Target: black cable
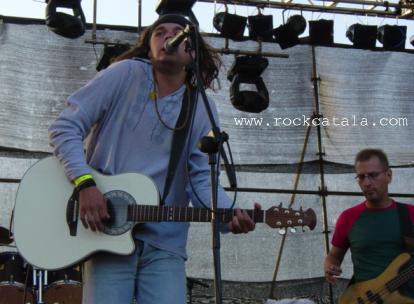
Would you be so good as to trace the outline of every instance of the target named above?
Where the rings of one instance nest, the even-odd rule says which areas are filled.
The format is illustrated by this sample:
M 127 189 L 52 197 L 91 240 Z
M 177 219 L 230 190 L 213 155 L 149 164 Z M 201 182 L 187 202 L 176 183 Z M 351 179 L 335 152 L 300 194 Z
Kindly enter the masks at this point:
M 200 56 L 197 56 L 199 52 L 199 36 L 195 34 L 196 45 L 196 58 L 197 60 L 195 70 L 197 81 L 197 86 L 199 86 L 200 91 L 203 89 L 201 84 L 200 69 L 199 71 L 200 63 Z M 217 162 L 216 173 L 217 171 L 216 178 L 216 185 L 218 185 L 220 168 L 220 159 L 218 156 Z M 229 209 L 233 209 L 236 201 L 237 193 L 237 189 L 234 194 L 233 200 L 232 204 Z M 222 147 L 222 137 L 220 137 L 218 145 L 219 149 L 219 152 Z M 231 165 L 234 169 L 234 164 L 231 157 Z M 212 212 L 211 208 L 206 208 L 211 212 Z M 222 212 L 217 212 L 218 214 L 222 214 Z M 227 143 L 228 147 L 229 147 L 228 141 Z M 204 207 L 206 207 L 204 203 Z M 191 53 L 190 56 L 191 58 Z M 218 192 L 218 187 L 217 190 Z
M 233 158 L 232 153 L 229 142 L 227 141 L 226 140 L 226 144 L 229 155 L 230 161 L 230 165 L 233 169 L 234 170 L 235 180 L 237 181 L 236 171 L 234 169 L 234 162 Z M 238 190 L 238 188 L 237 185 L 235 189 L 234 187 L 234 194 L 233 203 L 231 207 L 232 208 L 233 208 L 237 198 Z
M 198 100 L 199 94 L 199 90 L 197 76 L 196 79 L 196 93 L 193 110 L 192 117 L 190 124 L 189 136 L 187 144 L 187 159 L 185 168 L 186 170 L 186 174 L 188 178 L 190 186 L 196 198 L 203 207 L 211 211 L 209 207 L 202 201 L 197 192 L 192 182 L 189 168 L 190 152 L 190 145 L 192 133 L 194 125 L 195 115 L 197 111 Z M 199 47 L 198 36 L 199 35 L 195 34 L 195 55 L 198 65 L 199 55 Z M 193 73 L 197 73 L 196 68 L 197 70 L 198 66 L 192 66 L 189 72 Z M 195 61 L 192 55 L 190 49 L 189 54 L 191 63 Z
M 189 54 L 191 62 L 196 62 L 196 65 L 192 67 L 193 73 L 195 73 L 197 86 L 196 97 L 190 128 L 189 137 L 187 144 L 187 153 L 186 172 L 192 192 L 201 205 L 205 208 L 211 212 L 213 211 L 200 197 L 197 192 L 192 182 L 191 177 L 189 170 L 189 150 L 190 152 L 189 146 L 191 141 L 191 137 L 193 128 L 193 124 L 195 116 L 198 100 L 198 93 L 201 89 L 201 78 L 199 74 L 200 59 L 199 52 L 199 38 L 196 33 L 195 36 L 195 61 L 190 51 Z M 220 172 L 220 164 L 218 158 L 217 165 L 216 184 L 218 185 L 219 176 L 218 172 Z M 233 209 L 236 201 L 237 195 L 237 188 L 235 192 L 234 190 L 234 195 L 232 204 L 229 209 Z M 231 166 L 234 166 L 233 159 L 230 151 Z M 223 146 L 220 137 L 219 147 Z M 226 212 L 215 212 L 218 214 L 223 214 Z M 227 143 L 228 147 L 229 147 L 228 141 Z
M 198 36 L 196 33 L 195 38 L 195 53 L 196 59 L 197 61 L 196 66 L 192 66 L 192 70 L 191 72 L 195 73 L 197 86 L 196 89 L 196 93 L 195 104 L 193 110 L 193 116 L 191 122 L 188 142 L 187 143 L 187 153 L 186 172 L 192 192 L 200 204 L 205 208 L 211 212 L 212 210 L 199 196 L 195 188 L 191 178 L 189 165 L 190 155 L 190 146 L 192 131 L 193 130 L 195 114 L 197 109 L 199 93 L 199 83 L 197 75 L 196 77 L 197 70 L 199 66 L 198 64 L 199 52 L 199 45 Z M 190 51 L 189 54 L 191 62 L 195 62 L 195 61 Z

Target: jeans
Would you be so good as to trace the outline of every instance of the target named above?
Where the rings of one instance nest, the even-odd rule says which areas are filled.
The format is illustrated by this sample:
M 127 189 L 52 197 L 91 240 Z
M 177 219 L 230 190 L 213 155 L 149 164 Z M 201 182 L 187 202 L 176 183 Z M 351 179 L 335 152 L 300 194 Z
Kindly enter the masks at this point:
M 141 241 L 136 241 L 136 249 L 134 253 L 128 256 L 116 255 L 104 252 L 97 253 L 90 259 L 84 263 L 83 272 L 83 304 L 132 304 L 135 297 L 138 304 L 186 304 L 186 284 L 185 263 L 183 258 L 167 251 L 161 250 Z

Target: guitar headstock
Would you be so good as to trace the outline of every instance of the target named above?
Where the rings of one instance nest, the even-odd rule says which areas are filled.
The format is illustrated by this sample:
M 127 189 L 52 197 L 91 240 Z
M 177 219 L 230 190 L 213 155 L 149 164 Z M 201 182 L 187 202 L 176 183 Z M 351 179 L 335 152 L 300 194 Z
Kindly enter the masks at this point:
M 300 226 L 304 227 L 305 226 L 309 227 L 310 231 L 314 229 L 316 225 L 316 215 L 313 209 L 310 208 L 305 211 L 304 212 L 301 206 L 299 210 L 295 210 L 291 208 L 283 208 L 281 203 L 279 206 L 274 206 L 266 210 L 265 217 L 265 223 L 273 228 L 282 228 Z

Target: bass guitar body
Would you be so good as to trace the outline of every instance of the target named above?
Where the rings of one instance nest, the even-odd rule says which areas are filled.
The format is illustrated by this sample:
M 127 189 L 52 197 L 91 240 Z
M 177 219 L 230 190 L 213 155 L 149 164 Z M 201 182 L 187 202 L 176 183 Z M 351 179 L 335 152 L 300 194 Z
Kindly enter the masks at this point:
M 355 283 L 348 287 L 338 300 L 338 304 L 366 304 L 370 303 L 381 304 L 414 304 L 414 299 L 402 295 L 398 290 L 398 289 L 403 282 L 406 282 L 411 275 L 411 271 L 407 271 L 403 270 L 404 266 L 412 257 L 407 253 L 403 253 L 394 259 L 382 274 L 375 278 L 370 280 Z

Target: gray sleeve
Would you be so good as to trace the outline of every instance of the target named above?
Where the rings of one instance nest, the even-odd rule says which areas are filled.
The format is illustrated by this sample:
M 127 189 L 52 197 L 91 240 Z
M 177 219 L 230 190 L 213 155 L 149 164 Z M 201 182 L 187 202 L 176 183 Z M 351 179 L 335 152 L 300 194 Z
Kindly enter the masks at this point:
M 68 98 L 67 103 L 68 106 L 51 125 L 49 128 L 49 133 L 50 143 L 54 150 L 54 153 L 62 163 L 67 177 L 71 180 L 83 174 L 90 173 L 90 169 L 87 165 L 84 153 L 84 141 L 91 129 L 97 122 L 103 118 L 113 102 L 115 102 L 121 87 L 122 79 L 128 76 L 129 67 L 127 61 L 123 61 L 112 65 L 99 73 L 83 87 L 78 90 Z

